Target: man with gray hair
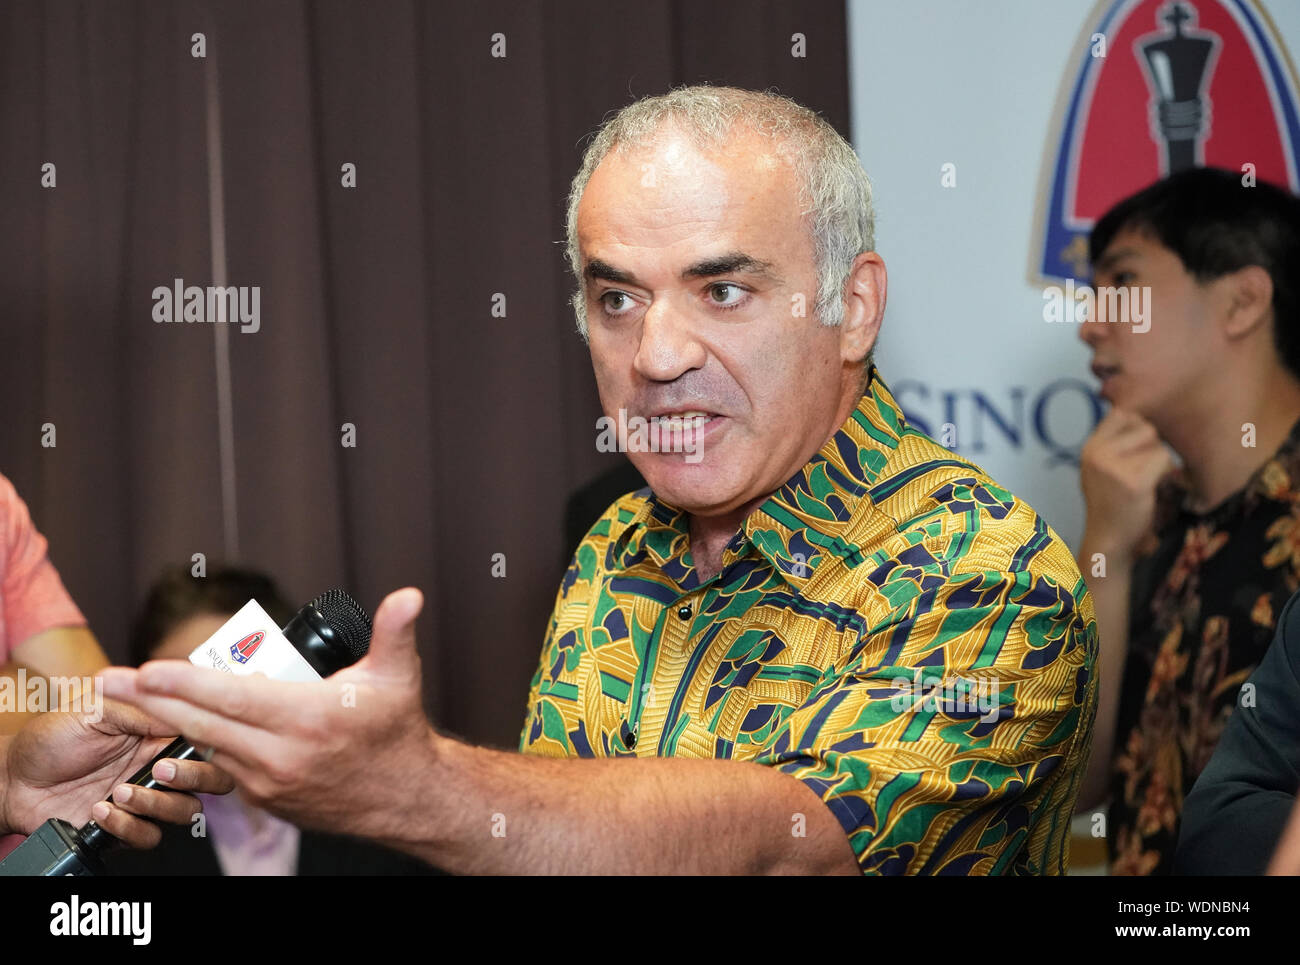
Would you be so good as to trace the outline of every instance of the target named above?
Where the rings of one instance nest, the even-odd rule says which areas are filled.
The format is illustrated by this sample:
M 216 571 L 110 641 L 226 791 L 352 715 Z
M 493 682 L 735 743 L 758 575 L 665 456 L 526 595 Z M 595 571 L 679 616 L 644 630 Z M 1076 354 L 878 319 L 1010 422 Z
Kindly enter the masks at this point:
M 422 602 L 416 589 L 397 590 L 379 608 L 370 656 L 325 683 L 291 685 L 163 664 L 105 675 L 106 689 L 163 717 L 208 746 L 254 802 L 299 823 L 372 836 L 455 872 L 1061 873 L 1067 868 L 1069 823 L 1095 715 L 1096 634 L 1092 603 L 1069 550 L 1034 511 L 973 466 L 911 427 L 870 359 L 886 304 L 886 267 L 874 248 L 870 185 L 852 148 L 821 118 L 782 96 L 727 88 L 689 87 L 634 102 L 607 122 L 590 145 L 569 197 L 568 230 L 578 328 L 589 344 L 603 409 L 649 487 L 616 500 L 582 540 L 559 590 L 521 731 L 520 754 L 469 746 L 432 729 L 421 713 L 413 624 Z M 352 709 L 339 708 L 339 683 L 359 688 Z

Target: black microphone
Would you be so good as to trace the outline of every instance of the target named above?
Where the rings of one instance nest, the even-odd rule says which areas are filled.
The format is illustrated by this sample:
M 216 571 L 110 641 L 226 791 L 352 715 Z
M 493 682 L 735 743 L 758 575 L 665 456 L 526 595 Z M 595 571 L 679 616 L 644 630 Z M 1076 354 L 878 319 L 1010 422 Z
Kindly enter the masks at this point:
M 323 678 L 358 661 L 368 652 L 372 628 L 370 617 L 360 605 L 341 589 L 327 591 L 305 606 L 282 628 L 283 635 L 318 675 Z M 93 820 L 78 829 L 60 818 L 49 819 L 0 863 L 0 876 L 84 876 L 104 873 L 101 855 L 118 841 Z M 199 756 L 200 752 L 182 738 L 177 738 L 126 783 L 145 788 L 161 786 L 151 773 L 154 764 L 168 758 L 184 760 Z

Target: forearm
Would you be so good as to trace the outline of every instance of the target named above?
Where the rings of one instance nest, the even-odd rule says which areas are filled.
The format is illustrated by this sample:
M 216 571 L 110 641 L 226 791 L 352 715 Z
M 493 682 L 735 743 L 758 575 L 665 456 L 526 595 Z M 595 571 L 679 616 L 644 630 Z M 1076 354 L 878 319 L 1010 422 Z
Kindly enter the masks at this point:
M 81 677 L 90 676 L 107 666 L 109 662 L 93 633 L 87 627 L 54 627 L 31 636 L 13 649 L 12 659 L 27 668 L 29 675 L 34 673 L 47 677 Z
M 1108 793 L 1124 667 L 1128 651 L 1128 615 L 1132 578 L 1132 558 L 1128 554 L 1109 547 L 1085 535 L 1077 562 L 1085 576 L 1094 604 L 1099 636 L 1098 683 L 1098 705 L 1093 731 L 1091 754 L 1077 805 L 1077 811 L 1086 811 L 1101 805 Z M 1104 559 L 1106 576 L 1094 576 L 1094 555 L 1100 553 Z
M 1300 730 L 1295 709 L 1300 706 L 1300 662 L 1288 658 L 1300 625 L 1298 605 L 1290 602 L 1282 612 L 1274 640 L 1246 684 L 1254 699 L 1241 701 L 1228 721 L 1214 751 L 1183 804 L 1174 873 L 1201 875 L 1257 875 L 1264 872 L 1286 829 L 1289 815 L 1295 810 L 1300 776 Z M 1299 833 L 1287 844 L 1294 857 L 1300 848 Z
M 39 710 L 17 710 L 30 704 L 23 698 L 30 693 L 29 686 L 34 677 L 43 677 L 53 685 L 58 679 L 58 686 L 44 692 L 46 700 L 39 702 L 40 709 L 52 709 L 53 694 L 80 693 L 86 681 L 107 665 L 108 661 L 93 634 L 85 627 L 54 627 L 31 636 L 13 650 L 10 662 L 0 665 L 0 685 L 15 697 L 13 704 L 0 698 L 0 735 L 14 735 L 36 716 Z M 19 678 L 20 668 L 25 676 Z
M 1268 867 L 1266 873 L 1270 875 L 1286 875 L 1291 876 L 1300 875 L 1300 802 L 1293 802 L 1288 821 L 1284 819 L 1284 830 L 1279 838 L 1279 842 Z
M 858 873 L 858 865 L 843 830 L 825 805 L 802 783 L 774 769 L 746 762 L 668 758 L 628 759 L 553 759 L 470 746 L 442 737 L 433 737 L 418 793 L 419 807 L 393 822 L 393 837 L 386 842 L 454 873 L 631 873 L 654 874 L 695 873 Z

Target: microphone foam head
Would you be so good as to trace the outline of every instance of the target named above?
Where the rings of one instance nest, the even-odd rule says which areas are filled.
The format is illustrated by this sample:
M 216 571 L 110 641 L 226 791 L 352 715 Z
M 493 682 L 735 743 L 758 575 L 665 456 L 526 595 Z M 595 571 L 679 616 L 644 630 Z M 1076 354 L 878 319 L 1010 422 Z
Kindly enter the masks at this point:
M 363 607 L 344 591 L 336 588 L 328 590 L 313 600 L 311 605 L 319 611 L 329 625 L 335 629 L 339 640 L 355 661 L 361 659 L 368 652 L 372 631 L 371 619 Z

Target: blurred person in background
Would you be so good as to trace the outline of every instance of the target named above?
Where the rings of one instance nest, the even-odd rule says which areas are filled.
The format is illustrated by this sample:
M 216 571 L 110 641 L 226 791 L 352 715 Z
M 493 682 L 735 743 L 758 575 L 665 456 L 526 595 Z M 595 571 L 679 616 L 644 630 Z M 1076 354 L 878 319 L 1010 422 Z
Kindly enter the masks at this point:
M 346 875 L 435 874 L 437 870 L 420 861 L 347 836 L 305 831 L 247 803 L 237 792 L 221 797 L 202 795 L 206 834 L 196 836 L 192 826 L 166 827 L 161 846 L 150 852 L 118 852 L 108 857 L 109 870 L 118 874 L 163 875 Z M 154 659 L 184 660 L 253 598 L 282 627 L 295 613 L 271 578 L 255 571 L 231 567 L 211 568 L 206 576 L 194 577 L 186 566 L 167 569 L 149 591 L 132 633 L 130 659 L 133 666 Z
M 1216 875 L 1300 874 L 1300 811 L 1295 807 L 1300 786 L 1300 592 L 1291 598 L 1281 613 L 1275 639 L 1248 683 L 1247 691 L 1225 729 L 1216 750 L 1187 798 L 1176 856 L 1177 874 Z
M 1092 368 L 1111 407 L 1083 448 L 1080 473 L 1087 513 L 1078 561 L 1093 594 L 1100 633 L 1102 682 L 1092 756 L 1079 801 L 1081 811 L 1109 802 L 1106 836 L 1113 874 L 1169 874 L 1184 800 L 1213 753 L 1242 688 L 1267 649 L 1282 607 L 1300 582 L 1300 200 L 1264 182 L 1247 187 L 1239 173 L 1200 168 L 1173 175 L 1120 202 L 1098 221 L 1089 241 L 1098 310 L 1080 334 L 1093 352 Z M 1147 322 L 1139 327 L 1107 303 L 1106 287 L 1146 299 Z

